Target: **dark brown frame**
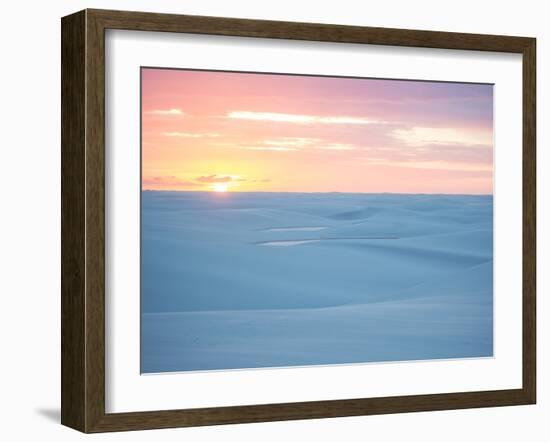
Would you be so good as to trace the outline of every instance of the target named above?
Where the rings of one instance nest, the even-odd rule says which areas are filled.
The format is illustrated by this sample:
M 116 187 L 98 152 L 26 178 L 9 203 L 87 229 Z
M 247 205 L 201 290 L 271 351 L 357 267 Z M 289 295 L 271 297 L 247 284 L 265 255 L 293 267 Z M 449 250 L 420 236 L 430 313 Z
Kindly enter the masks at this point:
M 536 42 L 534 38 L 286 22 L 100 10 L 85 10 L 62 18 L 62 305 L 62 397 L 61 420 L 63 424 L 84 432 L 97 432 L 333 417 L 528 404 L 536 402 L 536 129 Z M 105 29 L 118 29 L 318 41 L 519 53 L 523 59 L 523 381 L 521 389 L 322 401 L 107 414 L 105 410 L 105 278 L 104 261 L 105 239 L 105 172 L 104 168 L 105 140 L 105 81 Z

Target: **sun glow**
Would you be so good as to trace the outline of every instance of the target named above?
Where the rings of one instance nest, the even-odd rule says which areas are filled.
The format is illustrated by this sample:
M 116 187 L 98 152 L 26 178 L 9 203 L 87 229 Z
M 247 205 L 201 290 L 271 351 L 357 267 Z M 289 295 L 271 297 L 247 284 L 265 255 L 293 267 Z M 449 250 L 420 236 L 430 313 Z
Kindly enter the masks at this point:
M 217 183 L 212 186 L 212 190 L 215 192 L 227 192 L 228 190 L 228 184 L 226 183 Z

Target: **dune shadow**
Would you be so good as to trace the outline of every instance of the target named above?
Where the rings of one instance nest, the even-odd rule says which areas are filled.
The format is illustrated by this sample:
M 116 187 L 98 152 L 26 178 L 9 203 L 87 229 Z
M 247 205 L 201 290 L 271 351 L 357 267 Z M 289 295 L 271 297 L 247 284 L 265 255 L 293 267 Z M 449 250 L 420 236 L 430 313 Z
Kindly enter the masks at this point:
M 256 242 L 255 244 L 261 246 L 292 246 L 316 242 L 333 241 L 365 240 L 393 240 L 400 239 L 399 237 L 389 236 L 382 237 L 324 237 L 304 239 L 282 240 L 277 240 Z
M 329 227 L 323 226 L 301 226 L 299 227 L 277 227 L 262 229 L 261 231 L 269 232 L 273 232 L 302 231 L 318 231 L 327 229 Z

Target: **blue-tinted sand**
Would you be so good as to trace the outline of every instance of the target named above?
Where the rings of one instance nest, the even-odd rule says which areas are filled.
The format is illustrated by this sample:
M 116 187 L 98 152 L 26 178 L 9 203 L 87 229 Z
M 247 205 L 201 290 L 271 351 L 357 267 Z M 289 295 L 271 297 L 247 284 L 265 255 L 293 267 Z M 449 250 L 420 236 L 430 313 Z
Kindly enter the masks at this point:
M 386 194 L 306 193 L 222 193 L 146 191 L 142 193 L 141 308 L 141 373 L 253 368 L 457 358 L 493 356 L 493 196 L 406 195 Z

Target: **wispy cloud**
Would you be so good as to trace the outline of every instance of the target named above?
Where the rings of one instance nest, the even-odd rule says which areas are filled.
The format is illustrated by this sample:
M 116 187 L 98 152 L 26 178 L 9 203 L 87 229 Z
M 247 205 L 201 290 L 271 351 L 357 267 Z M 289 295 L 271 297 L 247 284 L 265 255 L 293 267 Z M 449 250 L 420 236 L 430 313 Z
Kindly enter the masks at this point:
M 156 176 L 157 177 L 144 177 L 142 181 L 142 186 L 163 187 L 194 187 L 199 185 L 195 182 L 184 180 L 176 176 L 164 176 L 160 177 Z
M 280 138 L 269 139 L 265 140 L 254 146 L 242 146 L 243 149 L 252 150 L 263 151 L 286 152 L 294 151 L 308 147 L 310 147 L 321 140 L 316 138 L 298 137 L 278 137 Z
M 368 158 L 364 158 L 368 163 L 376 165 L 394 167 L 435 170 L 459 171 L 472 172 L 493 172 L 492 164 L 474 163 L 438 160 L 428 161 L 396 161 L 383 158 L 370 157 Z
M 181 132 L 177 131 L 173 131 L 171 132 L 164 132 L 164 136 L 170 137 L 191 138 L 213 138 L 221 136 L 219 135 L 221 134 L 208 132 L 204 133 Z
M 275 122 L 301 124 L 340 124 L 357 125 L 380 124 L 384 124 L 384 121 L 377 120 L 364 117 L 342 116 L 321 116 L 302 114 L 296 114 L 269 112 L 237 111 L 229 111 L 226 118 L 235 119 L 239 119 L 257 121 Z
M 298 150 L 299 149 L 288 147 L 264 146 L 245 146 L 241 148 L 248 150 L 263 151 L 285 152 L 289 152 Z
M 142 182 L 143 189 L 156 190 L 200 190 L 206 188 L 211 189 L 216 185 L 226 185 L 233 188 L 242 184 L 257 183 L 268 183 L 272 181 L 270 178 L 258 178 L 248 179 L 239 175 L 221 175 L 214 174 L 201 176 L 194 178 L 181 178 L 175 175 L 143 177 Z
M 262 142 L 264 145 L 278 147 L 291 147 L 300 148 L 312 145 L 321 141 L 317 138 L 297 137 L 278 137 L 280 138 L 268 139 Z
M 185 115 L 183 111 L 181 109 L 177 108 L 173 108 L 169 109 L 159 109 L 151 110 L 147 112 L 148 114 L 157 115 L 179 116 L 181 116 Z
M 353 150 L 357 147 L 351 144 L 339 143 L 328 143 L 318 138 L 296 137 L 278 137 L 280 138 L 267 139 L 255 145 L 247 146 L 240 146 L 242 149 L 262 151 L 287 152 L 309 149 L 316 150 L 329 150 L 336 151 Z
M 240 177 L 235 175 L 220 175 L 212 174 L 214 175 L 201 176 L 195 179 L 201 183 L 220 183 L 239 182 L 246 181 L 246 179 Z
M 440 145 L 477 145 L 492 146 L 492 130 L 474 130 L 472 129 L 464 130 L 453 128 L 437 128 L 416 126 L 409 129 L 396 129 L 389 133 L 390 135 L 406 144 L 413 146 Z
M 321 144 L 317 146 L 316 145 L 316 149 L 324 150 L 339 151 L 344 151 L 355 150 L 356 146 L 355 145 L 340 143 L 333 143 L 329 144 Z

